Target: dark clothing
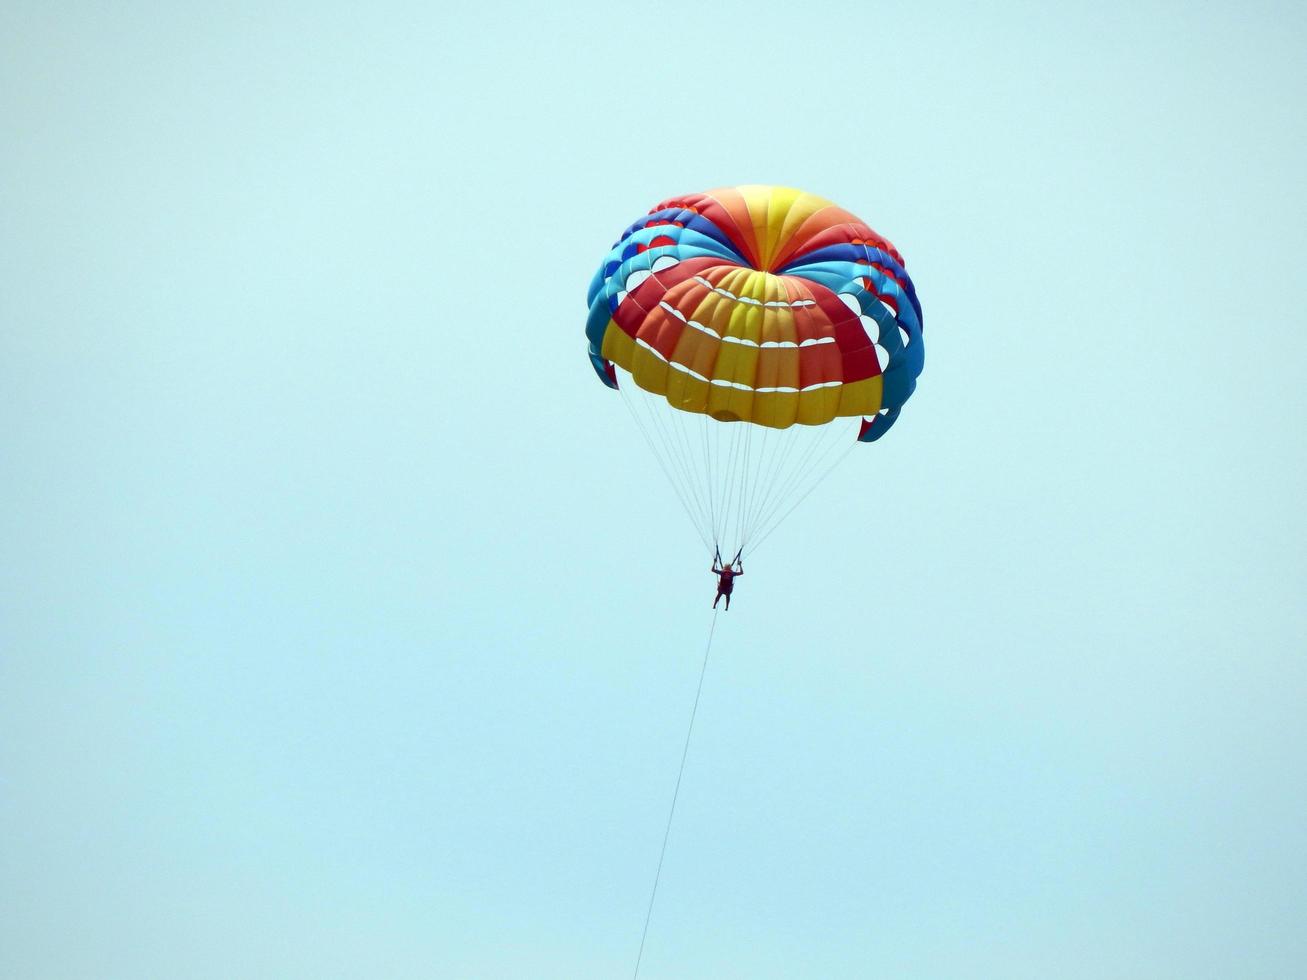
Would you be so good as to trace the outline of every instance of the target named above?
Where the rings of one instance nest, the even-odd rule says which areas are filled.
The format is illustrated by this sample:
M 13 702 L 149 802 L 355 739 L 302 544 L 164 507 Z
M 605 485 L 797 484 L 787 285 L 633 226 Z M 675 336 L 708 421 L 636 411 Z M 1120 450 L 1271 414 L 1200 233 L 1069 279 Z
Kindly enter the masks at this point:
M 719 600 L 724 596 L 726 600 L 726 609 L 729 610 L 731 594 L 733 590 L 734 578 L 743 574 L 742 566 L 737 569 L 730 565 L 722 567 L 715 560 L 711 571 L 719 577 L 717 592 L 713 604 L 714 610 Z

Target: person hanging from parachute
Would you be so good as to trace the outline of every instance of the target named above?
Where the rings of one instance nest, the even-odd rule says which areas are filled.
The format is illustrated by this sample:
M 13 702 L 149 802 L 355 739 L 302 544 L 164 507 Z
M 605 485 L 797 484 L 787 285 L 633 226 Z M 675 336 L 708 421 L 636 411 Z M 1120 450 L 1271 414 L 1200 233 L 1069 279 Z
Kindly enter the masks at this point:
M 719 550 L 715 554 L 711 571 L 718 576 L 717 592 L 711 608 L 716 609 L 719 600 L 725 597 L 725 610 L 729 611 L 731 597 L 733 590 L 735 578 L 743 574 L 741 557 L 739 551 L 732 561 L 722 565 Z

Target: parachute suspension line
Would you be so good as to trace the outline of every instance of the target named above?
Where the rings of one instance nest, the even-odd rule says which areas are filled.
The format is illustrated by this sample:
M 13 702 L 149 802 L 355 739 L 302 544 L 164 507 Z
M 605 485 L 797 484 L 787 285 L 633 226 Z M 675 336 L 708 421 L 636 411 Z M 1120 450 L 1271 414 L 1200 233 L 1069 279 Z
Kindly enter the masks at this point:
M 797 446 L 803 441 L 793 426 L 788 429 L 779 431 L 773 438 L 773 451 L 758 481 L 757 491 L 746 516 L 746 524 L 742 544 L 747 542 L 759 515 L 778 488 L 779 476 L 783 471 Z
M 655 875 L 642 931 L 641 939 L 632 979 L 637 980 L 666 851 L 693 730 L 701 695 L 717 619 L 717 610 L 714 609 L 695 696 L 684 743 L 673 795 L 667 819 Z
M 751 529 L 761 514 L 775 495 L 783 490 L 783 477 L 795 456 L 800 451 L 810 445 L 808 441 L 814 434 L 810 429 L 792 426 L 783 433 L 781 449 L 773 460 L 773 465 L 766 476 L 765 492 L 757 502 L 756 508 L 751 516 Z
M 673 489 L 695 528 L 699 531 L 699 524 L 689 507 L 681 486 L 672 471 L 673 461 L 665 447 L 661 450 L 654 440 L 647 425 L 641 417 L 625 387 L 618 388 L 623 402 Z
M 669 452 L 676 460 L 688 497 L 693 500 L 698 514 L 703 534 L 706 536 L 707 520 L 706 511 L 698 493 L 697 483 L 693 478 L 692 470 L 685 453 L 669 423 L 653 405 L 654 396 L 647 394 L 642 397 L 642 402 L 649 417 L 659 432 Z
M 742 442 L 742 431 L 746 427 L 746 423 L 735 423 L 730 426 L 729 435 L 731 464 L 728 469 L 727 480 L 723 486 L 724 502 L 724 510 L 729 523 L 723 528 L 724 534 L 731 534 L 730 523 L 734 523 L 736 511 L 736 502 L 735 488 L 738 481 L 739 466 L 743 449 Z
M 838 452 L 843 430 L 838 426 L 831 426 L 824 431 L 822 440 L 814 444 L 810 453 L 791 475 L 785 492 L 777 498 L 770 512 L 761 517 L 760 528 L 766 527 L 778 512 L 783 512 L 777 523 L 783 520 L 797 505 L 796 496 L 805 497 L 824 478 L 826 465 Z M 846 444 L 845 454 L 858 444 L 855 440 L 849 440 Z M 815 472 L 816 477 L 808 481 Z
M 721 426 L 712 426 L 712 432 L 708 431 L 708 416 L 699 416 L 699 432 L 703 437 L 703 460 L 708 469 L 708 491 L 712 496 L 712 513 L 714 517 L 712 524 L 712 536 L 715 544 L 721 540 L 721 500 L 718 494 L 718 469 L 721 463 Z
M 769 449 L 773 448 L 773 443 L 779 440 L 780 436 L 769 427 L 763 427 L 759 450 L 753 466 L 752 477 L 748 480 L 744 502 L 741 507 L 740 522 L 740 529 L 737 543 L 741 543 L 747 533 L 748 515 L 763 486 L 760 480 Z
M 739 500 L 733 537 L 737 544 L 742 534 L 751 496 L 757 481 L 753 478 L 761 452 L 766 445 L 767 429 L 763 427 L 763 433 L 759 438 L 758 452 L 754 452 L 753 439 L 753 425 L 749 429 L 748 449 L 740 477 Z
M 720 495 L 720 512 L 723 518 L 721 533 L 724 539 L 729 532 L 729 523 L 731 518 L 729 489 L 734 476 L 735 453 L 737 437 L 737 432 L 732 427 L 723 435 L 718 435 L 726 444 L 726 465 L 719 479 Z
M 712 549 L 702 531 L 702 522 L 697 520 L 688 503 L 686 497 L 659 449 L 624 389 L 619 387 L 623 401 L 646 442 L 675 493 L 696 532 L 707 548 Z
M 652 423 L 659 433 L 670 458 L 674 460 L 684 488 L 684 497 L 693 501 L 699 513 L 699 517 L 695 524 L 707 548 L 707 517 L 702 502 L 699 498 L 697 484 L 692 477 L 692 471 L 678 451 L 677 443 L 668 430 L 660 412 L 656 411 L 651 403 L 653 395 L 640 395 L 640 401 Z
M 755 513 L 760 504 L 768 498 L 775 485 L 775 474 L 780 464 L 787 456 L 795 440 L 795 434 L 787 429 L 771 433 L 771 455 L 763 459 L 763 468 L 759 475 L 757 491 L 751 505 L 751 514 Z
M 693 450 L 685 433 L 684 422 L 679 418 L 683 413 L 669 407 L 670 413 L 654 409 L 651 404 L 650 412 L 665 428 L 669 444 L 676 446 L 684 470 L 686 483 L 690 486 L 701 515 L 703 536 L 707 539 L 711 539 L 711 522 L 708 505 L 702 491 L 698 461 L 698 454 Z
M 718 543 L 717 512 L 713 489 L 712 466 L 708 436 L 703 417 L 681 412 L 679 419 L 682 429 L 694 455 L 707 511 L 709 515 L 709 535 L 715 547 Z
M 810 464 L 827 438 L 828 431 L 817 434 L 796 454 L 793 443 L 777 468 L 767 495 L 752 516 L 749 538 L 753 537 L 762 526 L 766 524 L 774 513 L 790 499 L 796 482 L 801 480 L 804 474 L 810 471 Z
M 784 503 L 793 488 L 793 483 L 809 470 L 809 465 L 824 441 L 829 438 L 830 429 L 826 428 L 815 433 L 804 433 L 811 436 L 802 450 L 798 452 L 798 458 L 794 461 L 795 447 L 801 440 L 796 438 L 777 468 L 771 486 L 771 491 L 754 515 L 753 530 L 771 514 L 777 506 Z
M 746 500 L 746 492 L 748 488 L 748 477 L 752 455 L 752 448 L 754 425 L 743 426 L 743 434 L 744 450 L 738 476 L 738 482 L 734 489 L 737 497 L 735 512 L 735 525 L 733 533 L 733 539 L 738 542 L 742 537 L 744 526 L 743 520 L 745 512 Z
M 797 505 L 796 497 L 806 497 L 824 478 L 823 466 L 834 456 L 847 432 L 847 426 L 836 424 L 814 430 L 808 427 L 792 426 L 782 433 L 783 449 L 773 455 L 761 480 L 762 492 L 748 510 L 742 544 L 746 550 L 752 550 L 761 535 L 767 534 L 786 518 Z
M 693 488 L 694 495 L 699 504 L 704 523 L 704 536 L 713 544 L 713 512 L 709 493 L 704 459 L 689 436 L 685 413 L 670 407 L 663 409 L 660 405 L 658 409 L 650 409 L 656 415 L 663 419 L 672 437 L 681 449 L 686 466 L 687 480 Z
M 829 444 L 834 444 L 835 440 L 836 427 L 826 426 L 812 435 L 796 459 L 787 460 L 784 472 L 779 474 L 775 492 L 769 500 L 765 500 L 755 516 L 755 529 L 760 524 L 766 523 L 767 518 L 792 498 L 797 486 L 812 471 L 813 461 L 817 459 Z
M 729 426 L 717 422 L 712 428 L 714 438 L 713 443 L 713 457 L 717 464 L 717 471 L 714 476 L 714 483 L 717 493 L 717 505 L 720 525 L 718 531 L 720 538 L 725 536 L 727 519 L 729 515 L 725 509 L 725 501 L 723 491 L 729 480 L 729 459 L 723 456 L 722 442 L 725 437 L 728 452 L 732 434 L 729 430 Z M 724 438 L 723 429 L 728 429 Z
M 619 388 L 623 401 L 709 555 L 719 548 L 731 553 L 752 552 L 833 470 L 832 460 L 847 429 L 839 424 L 817 427 L 795 424 L 781 430 L 745 422 L 721 422 L 704 413 L 682 411 L 630 381 Z
M 729 536 L 726 542 L 728 550 L 738 545 L 742 526 L 742 518 L 746 504 L 746 494 L 749 488 L 748 476 L 752 455 L 752 438 L 754 425 L 747 423 L 732 423 L 730 431 L 733 451 L 727 479 L 723 482 L 722 491 L 724 495 L 726 520 L 723 524 L 722 533 Z
M 820 475 L 814 480 L 797 500 L 778 518 L 768 526 L 751 549 L 754 553 L 762 544 L 807 498 L 814 490 L 824 482 L 827 476 L 836 469 L 853 450 L 854 446 L 848 446 L 844 452 L 840 453 Z
M 733 496 L 730 492 L 733 486 L 739 449 L 738 428 L 733 427 L 726 435 L 726 464 L 723 471 L 719 489 L 720 511 L 724 517 L 722 532 L 724 537 L 729 531 L 729 524 L 732 516 L 731 505 Z
M 667 417 L 669 413 L 656 407 L 655 397 L 641 388 L 633 396 L 662 444 L 674 487 L 680 487 L 682 497 L 691 511 L 690 519 L 704 544 L 704 550 L 711 550 L 711 545 L 707 543 L 711 533 L 711 523 L 698 479 L 698 469 L 674 422 Z
M 822 431 L 796 425 L 785 430 L 782 441 L 783 445 L 773 462 L 773 466 L 766 477 L 766 492 L 760 500 L 752 516 L 751 531 L 760 516 L 775 497 L 784 491 L 785 479 L 797 455 L 802 466 L 802 452 L 810 447 L 813 439 L 820 437 Z
M 859 443 L 855 440 L 848 444 L 843 452 L 838 454 L 825 470 L 812 482 L 798 499 L 777 519 L 766 528 L 757 541 L 752 547 L 752 551 L 756 551 L 775 529 L 781 525 L 789 516 L 847 457 Z M 830 459 L 828 454 L 824 459 Z

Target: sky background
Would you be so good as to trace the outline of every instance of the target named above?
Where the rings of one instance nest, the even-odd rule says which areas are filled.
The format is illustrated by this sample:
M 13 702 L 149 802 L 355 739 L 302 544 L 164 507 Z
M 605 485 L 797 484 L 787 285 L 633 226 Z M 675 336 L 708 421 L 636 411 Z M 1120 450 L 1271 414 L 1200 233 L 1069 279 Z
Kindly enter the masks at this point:
M 646 980 L 825 978 L 1283 980 L 1307 964 L 1307 602 L 1303 261 L 1307 246 L 1307 7 L 1294 3 L 862 4 L 58 4 L 9 1 L 0 6 L 0 976 L 52 980 L 172 977 L 601 980 L 630 975 L 710 613 L 702 548 L 617 397 L 594 380 L 582 337 L 588 279 L 619 230 L 666 196 L 728 184 L 771 182 L 807 188 L 859 214 L 902 249 L 925 308 L 927 361 L 918 391 L 889 437 L 852 455 L 758 553 L 719 627 L 643 967 Z

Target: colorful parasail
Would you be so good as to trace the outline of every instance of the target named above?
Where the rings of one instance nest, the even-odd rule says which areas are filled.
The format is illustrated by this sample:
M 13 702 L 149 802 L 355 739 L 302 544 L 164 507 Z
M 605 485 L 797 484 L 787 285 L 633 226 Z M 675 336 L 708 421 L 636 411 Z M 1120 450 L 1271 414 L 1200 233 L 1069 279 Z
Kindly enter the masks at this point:
M 853 439 L 871 443 L 887 433 L 914 390 L 924 362 L 921 307 L 899 251 L 869 226 L 828 200 L 790 188 L 751 184 L 676 197 L 662 203 L 626 229 L 601 264 L 589 287 L 588 357 L 603 383 L 620 391 L 633 387 L 641 401 L 632 411 L 710 550 L 747 548 L 785 515 L 796 494 L 805 495 L 827 459 L 815 447 L 838 439 L 823 430 L 857 421 Z M 778 434 L 808 428 L 798 450 Z M 619 369 L 634 385 L 619 384 Z

